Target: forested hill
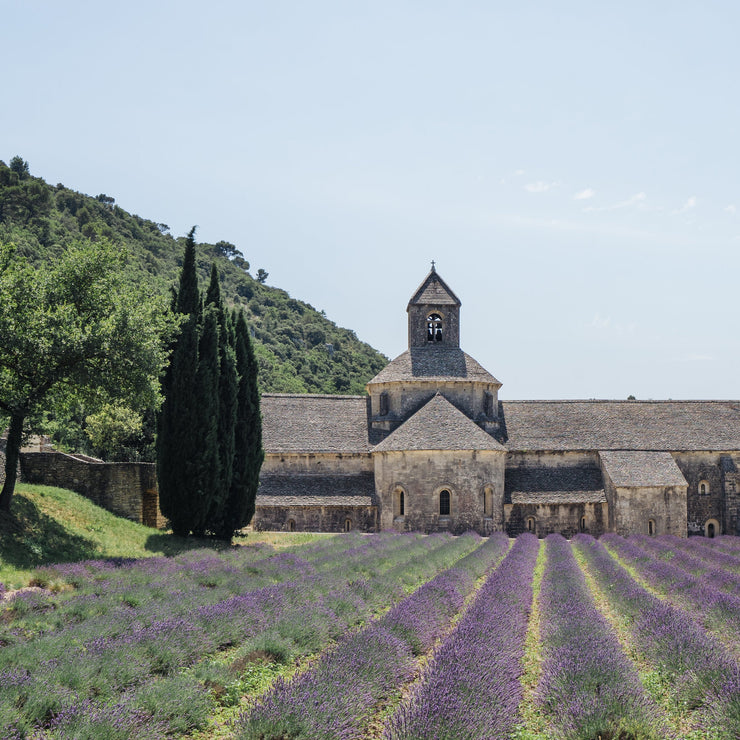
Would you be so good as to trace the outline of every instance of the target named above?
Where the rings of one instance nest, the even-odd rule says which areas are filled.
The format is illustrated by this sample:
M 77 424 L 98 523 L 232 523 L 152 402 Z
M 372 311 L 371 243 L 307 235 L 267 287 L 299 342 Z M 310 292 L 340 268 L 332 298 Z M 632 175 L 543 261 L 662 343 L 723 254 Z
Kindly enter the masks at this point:
M 251 276 L 248 245 L 236 246 L 224 240 L 214 244 L 198 244 L 198 268 L 202 283 L 206 284 L 212 261 L 217 262 L 222 284 L 222 294 L 228 302 L 243 305 L 247 312 L 260 368 L 259 381 L 262 391 L 358 394 L 364 392 L 364 386 L 387 362 L 386 358 L 367 344 L 359 341 L 353 331 L 339 327 L 310 305 L 290 297 L 285 291 L 263 284 L 267 276 L 261 269 Z M 10 242 L 33 261 L 49 260 L 69 243 L 80 239 L 107 240 L 124 248 L 127 255 L 127 271 L 133 280 L 141 280 L 145 274 L 156 290 L 169 291 L 177 282 L 184 249 L 184 236 L 173 237 L 167 225 L 133 215 L 116 205 L 113 197 L 103 194 L 93 197 L 79 193 L 60 184 L 53 186 L 30 174 L 27 163 L 15 156 L 9 166 L 0 160 L 0 242 Z M 197 223 L 199 214 L 193 213 L 193 222 Z

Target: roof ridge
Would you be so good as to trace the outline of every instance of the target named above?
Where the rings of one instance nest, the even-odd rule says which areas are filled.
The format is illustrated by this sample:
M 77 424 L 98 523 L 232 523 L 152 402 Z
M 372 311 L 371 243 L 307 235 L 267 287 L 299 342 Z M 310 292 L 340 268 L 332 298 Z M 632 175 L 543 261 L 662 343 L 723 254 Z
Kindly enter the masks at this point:
M 624 399 L 514 399 L 510 400 L 501 400 L 501 403 L 508 404 L 556 404 L 595 403 L 628 404 L 632 405 L 643 404 L 664 404 L 673 403 L 690 404 L 725 403 L 740 403 L 740 399 L 634 399 L 630 400 Z
M 303 398 L 326 399 L 367 399 L 368 395 L 344 395 L 336 394 L 288 393 L 268 393 L 266 392 L 261 394 L 261 397 L 270 398 Z

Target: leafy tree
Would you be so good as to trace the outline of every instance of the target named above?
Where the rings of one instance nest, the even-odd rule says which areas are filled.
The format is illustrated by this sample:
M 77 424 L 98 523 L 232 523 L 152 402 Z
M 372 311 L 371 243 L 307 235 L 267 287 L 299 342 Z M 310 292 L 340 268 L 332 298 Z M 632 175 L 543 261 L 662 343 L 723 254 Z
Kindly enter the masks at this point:
M 10 160 L 9 165 L 10 169 L 18 175 L 20 179 L 26 179 L 30 174 L 28 162 L 21 157 L 17 155 Z
M 5 482 L 0 495 L 0 509 L 8 512 L 15 486 L 19 451 L 26 421 L 38 418 L 41 410 L 77 399 L 91 410 L 117 400 L 135 410 L 155 406 L 159 403 L 158 378 L 166 360 L 166 345 L 176 325 L 162 298 L 153 297 L 143 287 L 137 288 L 123 275 L 121 250 L 105 243 L 94 244 L 78 242 L 62 253 L 55 262 L 33 266 L 9 244 L 0 244 L 0 411 L 9 417 L 10 423 L 6 452 Z
M 259 475 L 264 456 L 262 444 L 261 419 L 259 405 L 259 393 L 257 385 L 257 364 L 251 343 L 249 332 L 242 309 L 235 309 L 233 337 L 237 372 L 239 377 L 237 399 L 237 412 L 235 432 L 235 445 L 237 453 L 234 457 L 231 488 L 221 510 L 222 514 L 216 534 L 223 539 L 230 539 L 234 532 L 247 525 L 251 520 L 255 511 L 257 490 L 259 485 Z
M 104 459 L 110 459 L 114 457 L 119 449 L 124 446 L 128 441 L 141 435 L 143 428 L 142 415 L 119 403 L 107 403 L 97 412 L 86 417 L 85 422 L 85 432 L 95 450 L 100 452 Z
M 265 269 L 259 268 L 257 272 L 257 276 L 256 277 L 257 281 L 261 284 L 265 283 L 269 275 L 269 273 L 264 270 Z

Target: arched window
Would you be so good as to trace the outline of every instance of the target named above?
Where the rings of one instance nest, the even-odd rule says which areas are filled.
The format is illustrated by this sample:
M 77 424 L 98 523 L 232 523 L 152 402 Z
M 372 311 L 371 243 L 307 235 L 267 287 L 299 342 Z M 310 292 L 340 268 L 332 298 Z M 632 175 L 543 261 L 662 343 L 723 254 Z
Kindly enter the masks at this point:
M 440 516 L 450 516 L 450 491 L 445 489 L 439 492 L 439 512 Z
M 442 332 L 442 317 L 436 313 L 432 313 L 427 318 L 427 342 L 442 341 L 443 337 Z
M 586 528 L 586 518 L 584 515 L 580 520 L 580 528 L 581 532 L 585 532 Z
M 710 519 L 705 522 L 704 528 L 704 532 L 705 536 L 709 538 L 713 538 L 719 534 L 720 534 L 720 529 L 719 522 L 715 519 Z
M 526 521 L 526 527 L 527 531 L 534 533 L 536 530 L 536 522 L 534 517 L 528 517 Z
M 399 485 L 394 491 L 394 516 L 401 517 L 405 515 L 405 491 Z
M 488 517 L 492 516 L 493 504 L 493 491 L 490 486 L 486 486 L 484 490 L 484 516 Z
M 296 524 L 294 519 L 289 519 L 287 523 L 288 531 L 293 532 L 296 530 Z
M 344 530 L 345 532 L 349 532 L 352 530 L 353 526 L 352 520 L 350 518 L 346 518 L 344 522 Z
M 700 481 L 699 486 L 699 494 L 702 495 L 707 495 L 710 493 L 710 489 L 709 484 L 708 482 L 703 480 L 704 481 Z
M 656 524 L 654 520 L 650 519 L 648 522 L 648 533 L 651 537 L 652 536 L 656 534 Z

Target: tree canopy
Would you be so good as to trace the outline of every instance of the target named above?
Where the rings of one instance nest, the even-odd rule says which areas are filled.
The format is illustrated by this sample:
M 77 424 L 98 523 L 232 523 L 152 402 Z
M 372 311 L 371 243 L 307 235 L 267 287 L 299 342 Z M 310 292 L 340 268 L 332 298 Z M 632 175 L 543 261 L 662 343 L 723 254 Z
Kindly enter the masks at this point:
M 109 244 L 80 241 L 68 247 L 53 263 L 32 265 L 10 245 L 0 243 L 0 412 L 11 419 L 6 454 L 6 478 L 0 497 L 0 509 L 8 510 L 14 489 L 18 452 L 25 425 L 38 419 L 40 411 L 81 401 L 91 412 L 115 401 L 137 411 L 150 408 L 159 403 L 158 381 L 166 360 L 168 343 L 178 321 L 167 308 L 165 298 L 140 283 L 138 287 L 124 275 L 121 251 Z

